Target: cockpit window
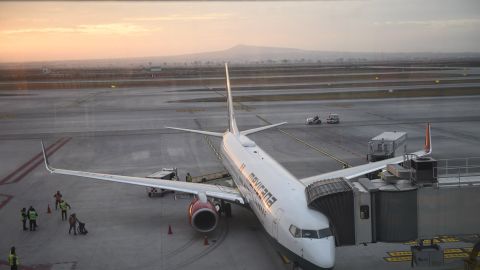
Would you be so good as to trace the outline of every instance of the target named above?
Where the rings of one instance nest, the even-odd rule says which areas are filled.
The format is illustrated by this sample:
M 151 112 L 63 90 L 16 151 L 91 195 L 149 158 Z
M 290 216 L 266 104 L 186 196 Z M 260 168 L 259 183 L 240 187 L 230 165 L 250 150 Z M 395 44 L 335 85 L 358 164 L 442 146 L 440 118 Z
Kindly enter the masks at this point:
M 326 229 L 319 230 L 318 233 L 319 234 L 319 238 L 323 238 L 328 237 L 333 235 L 330 229 L 331 228 L 324 228 Z
M 310 238 L 312 239 L 325 238 L 333 235 L 330 229 L 331 228 L 325 228 L 320 230 L 300 229 L 297 227 L 293 225 L 291 225 L 289 229 L 289 230 L 293 237 L 298 238 Z
M 291 225 L 289 229 L 291 234 L 293 234 L 291 235 L 297 238 L 301 237 L 301 230 L 295 226 L 293 225 Z
M 318 238 L 318 234 L 316 230 L 302 230 L 302 238 Z

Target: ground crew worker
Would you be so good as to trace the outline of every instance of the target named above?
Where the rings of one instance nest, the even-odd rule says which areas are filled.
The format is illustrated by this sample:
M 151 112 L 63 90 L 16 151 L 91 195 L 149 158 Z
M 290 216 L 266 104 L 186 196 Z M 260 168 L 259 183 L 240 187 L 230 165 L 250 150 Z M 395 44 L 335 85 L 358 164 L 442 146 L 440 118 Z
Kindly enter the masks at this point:
M 37 227 L 36 218 L 37 220 L 38 214 L 35 209 L 31 206 L 30 207 L 27 214 L 28 214 L 29 223 L 29 227 L 30 231 L 35 231 Z
M 18 268 L 19 262 L 18 255 L 17 257 L 15 250 L 15 246 L 11 247 L 10 253 L 8 257 L 8 263 L 10 267 L 11 270 L 17 270 Z
M 62 193 L 61 195 L 60 191 L 57 191 L 53 196 L 55 199 L 55 210 L 58 210 L 58 206 L 61 202 L 62 198 Z
M 186 182 L 192 182 L 192 177 L 188 171 L 186 177 Z
M 26 208 L 22 208 L 24 209 L 21 209 L 21 218 L 23 226 L 23 230 L 26 231 L 27 229 L 26 225 L 27 217 L 28 216 L 27 213 Z
M 74 232 L 74 235 L 78 234 L 76 233 L 77 229 L 76 231 L 76 225 L 78 221 L 76 217 L 76 214 L 74 213 L 70 215 L 69 220 L 70 227 L 69 229 L 69 233 L 70 235 L 72 228 Z
M 63 200 L 62 199 L 59 205 L 61 210 L 62 220 L 63 222 L 63 220 L 67 220 L 67 206 L 70 210 L 71 209 L 70 205 Z

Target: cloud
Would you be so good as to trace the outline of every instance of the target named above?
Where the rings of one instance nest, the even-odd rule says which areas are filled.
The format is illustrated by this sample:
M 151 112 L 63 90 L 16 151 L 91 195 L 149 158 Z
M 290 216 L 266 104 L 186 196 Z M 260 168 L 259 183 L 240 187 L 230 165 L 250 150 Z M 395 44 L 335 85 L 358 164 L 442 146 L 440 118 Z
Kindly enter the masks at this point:
M 124 23 L 114 23 L 110 24 L 98 24 L 86 25 L 88 24 L 73 26 L 75 27 L 55 27 L 33 28 L 22 28 L 18 29 L 4 30 L 0 31 L 0 33 L 10 35 L 14 34 L 37 33 L 74 33 L 97 34 L 126 34 L 146 32 L 151 31 L 143 27 L 134 24 Z
M 458 27 L 475 26 L 480 25 L 480 19 L 452 19 L 448 20 L 430 20 L 422 21 L 418 20 L 404 21 L 394 21 L 376 22 L 373 24 L 378 25 L 397 25 L 416 26 L 439 27 Z
M 207 13 L 209 14 L 197 15 L 174 14 L 164 16 L 148 17 L 143 17 L 125 18 L 125 20 L 130 21 L 195 21 L 218 20 L 222 20 L 227 19 L 232 17 L 231 14 L 227 13 Z

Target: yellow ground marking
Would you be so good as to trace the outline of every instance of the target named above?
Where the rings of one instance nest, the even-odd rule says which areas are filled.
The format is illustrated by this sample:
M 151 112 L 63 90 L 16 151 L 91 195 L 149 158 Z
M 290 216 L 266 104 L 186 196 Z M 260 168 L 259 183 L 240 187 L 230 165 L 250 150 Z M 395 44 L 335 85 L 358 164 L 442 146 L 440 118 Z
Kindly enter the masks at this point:
M 392 257 L 407 256 L 411 256 L 412 254 L 412 252 L 410 251 L 396 251 L 392 252 L 387 252 L 387 254 L 388 254 Z
M 462 253 L 465 252 L 460 248 L 448 248 L 450 249 L 445 249 L 444 252 L 444 254 Z
M 346 168 L 351 167 L 348 163 L 338 158 L 324 150 L 310 144 L 289 133 L 282 129 L 278 128 L 278 130 L 288 136 L 305 145 L 326 156 L 338 162 L 343 166 Z M 238 108 L 235 105 L 240 106 L 239 109 L 245 110 L 248 111 L 254 110 L 254 108 L 250 106 L 245 105 L 240 102 L 233 102 L 234 108 Z M 255 116 L 258 118 L 269 125 L 273 124 L 264 118 L 258 115 Z M 217 91 L 213 91 L 215 92 L 219 95 L 225 98 L 224 94 Z M 212 90 L 212 88 L 208 87 L 206 87 L 210 90 Z
M 444 250 L 444 259 L 452 259 L 467 258 L 472 249 L 471 247 L 468 247 L 464 248 L 448 248 Z M 412 255 L 411 251 L 392 251 L 386 253 L 390 256 L 388 257 L 384 257 L 384 260 L 388 262 L 400 262 L 411 261 Z M 480 257 L 480 253 L 478 256 Z
M 454 253 L 450 254 L 444 254 L 444 258 L 447 259 L 464 258 L 468 257 L 469 255 L 466 253 Z
M 285 255 L 281 255 L 282 260 L 284 263 L 285 264 L 289 264 L 290 262 L 290 261 Z
M 177 109 L 176 112 L 187 112 L 191 113 L 205 111 L 205 109 L 197 108 L 199 109 Z
M 384 257 L 385 261 L 390 262 L 402 262 L 411 261 L 411 256 L 400 256 L 398 257 Z
M 457 242 L 461 241 L 457 238 L 452 236 L 448 236 L 442 235 L 444 236 L 439 236 L 434 238 L 433 240 L 434 244 L 445 243 Z M 419 243 L 416 241 L 408 241 L 410 242 L 405 242 L 402 244 L 409 245 L 416 245 Z M 426 239 L 422 241 L 424 245 L 430 245 L 431 242 L 430 239 Z
M 322 154 L 334 160 L 347 167 L 352 167 L 348 163 L 338 158 L 324 150 L 313 145 L 297 137 L 292 134 L 287 132 L 284 130 L 280 128 L 278 128 L 279 131 L 299 142 L 305 145 Z M 263 121 L 269 125 L 273 124 L 262 117 L 258 115 L 256 115 L 259 119 Z
M 6 114 L 0 114 L 0 120 L 10 120 L 15 119 L 15 115 L 14 114 L 10 114 L 4 113 Z
M 454 242 L 459 242 L 459 239 L 452 237 L 448 238 L 442 238 L 441 241 L 445 243 Z

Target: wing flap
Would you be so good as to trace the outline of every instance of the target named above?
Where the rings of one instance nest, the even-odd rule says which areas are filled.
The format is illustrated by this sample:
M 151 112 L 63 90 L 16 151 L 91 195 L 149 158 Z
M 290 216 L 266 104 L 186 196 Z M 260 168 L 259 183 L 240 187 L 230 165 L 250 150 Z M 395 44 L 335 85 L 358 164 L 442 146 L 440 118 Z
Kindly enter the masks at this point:
M 76 176 L 93 179 L 104 181 L 121 183 L 141 186 L 152 187 L 194 194 L 204 193 L 208 196 L 216 198 L 230 201 L 241 204 L 245 203 L 243 198 L 237 189 L 221 186 L 197 183 L 184 182 L 158 179 L 117 175 L 80 171 L 53 168 L 49 163 L 45 151 L 44 146 L 42 141 L 42 148 L 46 170 L 53 174 L 58 174 Z
M 49 166 L 47 170 L 54 174 L 59 174 L 76 176 L 106 181 L 142 186 L 171 190 L 193 194 L 197 194 L 203 192 L 208 196 L 226 200 L 242 204 L 244 204 L 244 200 L 240 193 L 236 189 L 222 186 L 186 182 L 147 178 L 107 174 L 82 171 L 78 171 L 53 168 Z

